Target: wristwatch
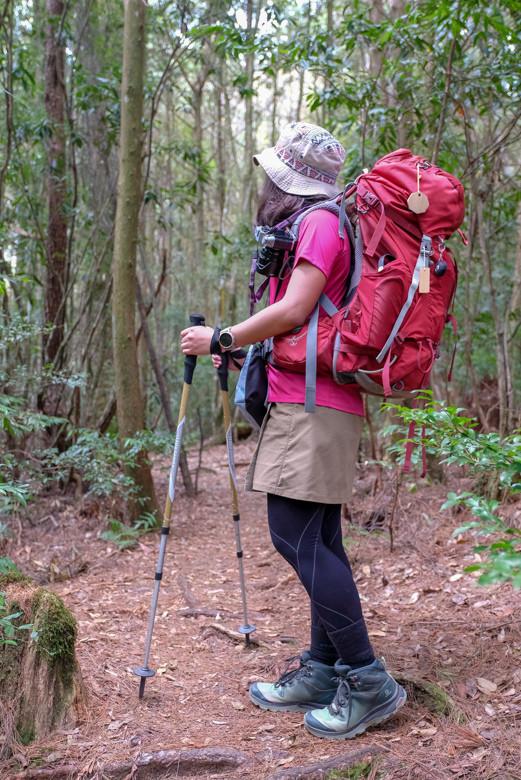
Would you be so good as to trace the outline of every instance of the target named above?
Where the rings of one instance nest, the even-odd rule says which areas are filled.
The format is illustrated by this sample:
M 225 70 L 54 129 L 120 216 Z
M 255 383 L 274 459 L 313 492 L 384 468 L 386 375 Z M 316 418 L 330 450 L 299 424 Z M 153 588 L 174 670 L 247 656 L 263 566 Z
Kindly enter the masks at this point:
M 232 332 L 230 327 L 221 330 L 219 335 L 218 342 L 221 350 L 226 352 L 232 350 L 235 345 L 235 338 Z

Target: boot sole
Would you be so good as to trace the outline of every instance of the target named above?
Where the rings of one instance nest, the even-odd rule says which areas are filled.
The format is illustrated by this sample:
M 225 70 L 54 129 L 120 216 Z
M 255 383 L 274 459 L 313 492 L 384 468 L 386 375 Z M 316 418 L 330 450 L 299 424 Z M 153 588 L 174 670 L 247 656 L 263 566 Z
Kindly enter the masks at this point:
M 404 705 L 407 700 L 407 694 L 403 688 L 399 685 L 399 689 L 394 700 L 385 705 L 386 707 L 393 706 L 392 711 L 388 711 L 374 717 L 370 715 L 366 716 L 367 720 L 360 722 L 356 727 L 345 733 L 322 730 L 310 725 L 304 720 L 304 724 L 306 729 L 315 736 L 323 738 L 336 740 L 351 739 L 363 733 L 369 728 L 379 725 L 393 717 Z
M 253 704 L 264 710 L 284 712 L 306 712 L 315 709 L 320 709 L 329 705 L 322 703 L 311 703 L 307 704 L 301 703 L 281 703 L 271 702 L 268 700 L 259 698 L 250 692 L 249 691 L 249 697 Z

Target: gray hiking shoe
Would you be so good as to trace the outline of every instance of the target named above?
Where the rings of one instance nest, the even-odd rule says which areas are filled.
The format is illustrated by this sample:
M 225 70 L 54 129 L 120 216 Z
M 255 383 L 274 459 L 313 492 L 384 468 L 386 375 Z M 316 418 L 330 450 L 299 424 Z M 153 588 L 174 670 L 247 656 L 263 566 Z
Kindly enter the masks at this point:
M 334 700 L 329 706 L 309 712 L 304 717 L 305 727 L 314 735 L 331 739 L 349 739 L 363 733 L 368 727 L 379 724 L 391 717 L 404 705 L 407 697 L 405 691 L 387 672 L 382 662 L 377 659 L 369 665 L 355 670 L 350 667 L 337 662 L 335 669 L 338 676 L 339 684 Z
M 298 668 L 287 669 L 275 683 L 256 682 L 250 686 L 249 693 L 252 702 L 263 709 L 275 711 L 305 711 L 326 706 L 333 701 L 337 688 L 337 673 L 334 666 L 330 666 L 311 659 L 309 651 L 304 651 L 300 657 L 296 656 L 288 661 L 288 666 L 299 658 L 300 663 Z

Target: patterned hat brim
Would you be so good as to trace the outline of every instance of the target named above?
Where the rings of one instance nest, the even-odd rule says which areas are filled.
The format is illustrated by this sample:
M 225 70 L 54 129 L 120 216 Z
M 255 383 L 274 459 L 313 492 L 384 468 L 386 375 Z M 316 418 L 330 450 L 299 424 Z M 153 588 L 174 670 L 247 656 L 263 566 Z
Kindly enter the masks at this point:
M 274 147 L 269 147 L 262 152 L 253 156 L 254 163 L 261 166 L 269 177 L 280 189 L 289 194 L 305 196 L 314 195 L 324 195 L 328 197 L 334 197 L 342 190 L 336 186 L 309 177 L 294 170 L 283 162 L 276 153 Z

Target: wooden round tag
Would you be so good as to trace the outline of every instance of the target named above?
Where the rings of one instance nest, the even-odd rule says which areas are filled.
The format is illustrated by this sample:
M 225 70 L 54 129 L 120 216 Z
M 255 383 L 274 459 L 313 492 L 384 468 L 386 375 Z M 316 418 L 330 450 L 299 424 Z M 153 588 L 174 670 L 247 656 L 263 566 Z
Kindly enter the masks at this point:
M 422 214 L 427 210 L 429 206 L 429 202 L 428 198 L 425 193 L 418 191 L 410 194 L 407 201 L 408 208 L 414 213 L 418 214 Z

